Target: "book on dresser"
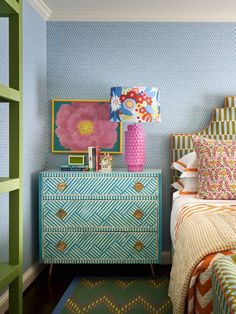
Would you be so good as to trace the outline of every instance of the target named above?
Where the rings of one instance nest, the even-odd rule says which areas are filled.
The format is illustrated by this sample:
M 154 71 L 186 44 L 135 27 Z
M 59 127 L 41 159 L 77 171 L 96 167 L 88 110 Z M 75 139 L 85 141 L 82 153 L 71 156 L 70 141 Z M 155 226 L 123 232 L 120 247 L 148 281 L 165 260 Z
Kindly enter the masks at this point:
M 161 170 L 148 170 L 141 172 L 130 172 L 122 170 L 110 172 L 96 172 L 44 171 L 39 173 L 39 220 L 40 260 L 44 263 L 115 263 L 156 264 L 160 262 L 161 244 L 161 185 Z

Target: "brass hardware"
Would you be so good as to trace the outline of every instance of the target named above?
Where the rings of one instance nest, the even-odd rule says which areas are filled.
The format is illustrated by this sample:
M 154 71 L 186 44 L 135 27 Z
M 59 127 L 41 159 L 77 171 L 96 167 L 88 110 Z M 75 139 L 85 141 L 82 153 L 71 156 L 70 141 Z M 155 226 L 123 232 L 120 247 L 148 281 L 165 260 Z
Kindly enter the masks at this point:
M 134 217 L 139 220 L 140 219 L 142 218 L 144 214 L 143 213 L 141 210 L 137 209 L 133 214 Z
M 62 209 L 61 209 L 57 212 L 56 216 L 62 220 L 63 219 L 64 219 L 67 214 L 67 212 Z
M 138 192 L 140 192 L 144 187 L 144 186 L 141 182 L 137 182 L 136 184 L 135 182 L 134 189 Z
M 144 247 L 143 243 L 139 241 L 137 241 L 134 246 L 134 247 L 137 251 L 141 251 Z
M 61 191 L 65 191 L 63 190 L 67 187 L 66 183 L 62 182 L 61 182 L 57 184 L 57 189 Z
M 61 241 L 59 241 L 57 245 L 57 249 L 61 252 L 62 252 L 66 249 L 67 245 L 65 242 Z

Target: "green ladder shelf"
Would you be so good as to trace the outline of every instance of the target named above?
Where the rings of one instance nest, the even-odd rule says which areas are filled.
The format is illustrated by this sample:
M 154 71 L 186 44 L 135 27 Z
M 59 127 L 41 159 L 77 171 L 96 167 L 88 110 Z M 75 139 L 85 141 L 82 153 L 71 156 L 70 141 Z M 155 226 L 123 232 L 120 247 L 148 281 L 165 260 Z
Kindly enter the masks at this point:
M 9 193 L 9 263 L 0 263 L 0 289 L 9 286 L 9 313 L 20 314 L 23 312 L 22 307 L 22 267 L 23 235 L 22 189 L 22 101 L 22 0 L 0 0 L 0 17 L 9 17 L 9 86 L 0 85 L 0 103 L 5 102 L 9 103 L 9 178 L 3 177 L 0 178 L 0 193 Z

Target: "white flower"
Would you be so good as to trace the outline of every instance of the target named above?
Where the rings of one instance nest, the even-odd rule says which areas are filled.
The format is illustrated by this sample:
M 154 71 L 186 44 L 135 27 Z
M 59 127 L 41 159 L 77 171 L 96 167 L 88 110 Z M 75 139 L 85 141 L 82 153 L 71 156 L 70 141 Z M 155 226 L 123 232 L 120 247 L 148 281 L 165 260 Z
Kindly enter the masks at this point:
M 111 108 L 113 112 L 118 110 L 120 107 L 121 102 L 118 96 L 112 96 L 111 101 Z

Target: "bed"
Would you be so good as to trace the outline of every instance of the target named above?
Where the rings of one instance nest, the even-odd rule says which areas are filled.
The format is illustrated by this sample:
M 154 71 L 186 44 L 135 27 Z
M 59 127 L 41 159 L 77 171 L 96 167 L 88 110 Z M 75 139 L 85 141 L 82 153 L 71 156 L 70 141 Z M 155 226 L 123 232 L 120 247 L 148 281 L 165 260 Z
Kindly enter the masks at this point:
M 171 234 L 173 257 L 169 290 L 169 294 L 172 300 L 174 313 L 213 313 L 213 305 L 211 275 L 213 266 L 216 260 L 226 255 L 231 255 L 236 253 L 236 173 L 235 169 L 236 159 L 236 150 L 234 145 L 236 138 L 236 96 L 226 96 L 224 108 L 218 108 L 214 110 L 209 126 L 199 132 L 192 134 L 174 134 L 171 138 L 172 165 L 177 165 L 171 172 L 171 180 L 173 185 L 178 191 L 173 194 L 173 202 L 171 216 Z M 201 164 L 189 165 L 181 161 L 187 156 L 194 155 L 194 144 L 200 158 L 204 152 L 207 159 L 207 149 L 202 149 L 210 144 L 216 151 L 222 149 L 221 144 L 233 148 L 233 157 L 227 161 L 232 169 L 234 181 L 226 182 L 226 191 L 221 192 L 225 199 L 217 198 L 220 192 L 221 186 L 210 180 L 208 173 L 204 179 L 204 173 L 201 169 Z M 217 174 L 223 181 L 226 174 L 224 169 L 220 168 Z M 212 193 L 216 199 L 206 199 L 205 195 Z M 206 185 L 205 194 L 199 191 Z M 183 174 L 187 174 L 185 178 L 179 179 Z M 229 195 L 227 190 L 228 186 L 231 190 Z M 212 161 L 211 168 L 216 167 Z M 201 174 L 202 182 L 198 181 Z M 196 181 L 199 184 L 196 189 Z M 195 197 L 198 192 L 198 198 Z

